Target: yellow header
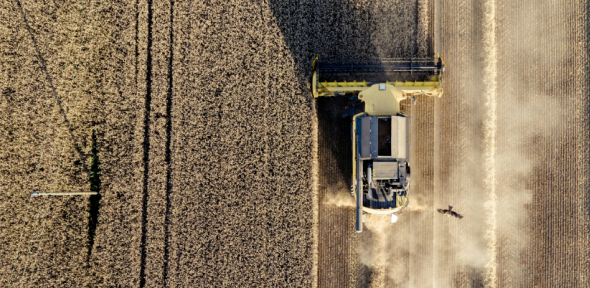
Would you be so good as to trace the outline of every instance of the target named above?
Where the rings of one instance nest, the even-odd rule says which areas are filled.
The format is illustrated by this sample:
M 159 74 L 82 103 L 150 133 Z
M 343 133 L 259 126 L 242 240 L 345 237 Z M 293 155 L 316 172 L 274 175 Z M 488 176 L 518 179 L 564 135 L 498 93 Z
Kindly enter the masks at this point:
M 390 85 L 401 91 L 405 94 L 412 95 L 419 95 L 441 97 L 443 92 L 443 72 L 444 68 L 439 69 L 436 75 L 427 76 L 421 81 L 388 81 L 380 83 L 371 83 L 363 80 L 357 81 L 320 81 L 317 67 L 317 64 L 319 57 L 317 55 L 312 64 L 313 73 L 312 76 L 312 90 L 314 98 L 323 97 L 342 96 L 348 94 L 354 94 L 359 93 L 368 89 L 374 85 L 383 84 Z M 444 66 L 444 62 L 439 58 L 440 63 Z

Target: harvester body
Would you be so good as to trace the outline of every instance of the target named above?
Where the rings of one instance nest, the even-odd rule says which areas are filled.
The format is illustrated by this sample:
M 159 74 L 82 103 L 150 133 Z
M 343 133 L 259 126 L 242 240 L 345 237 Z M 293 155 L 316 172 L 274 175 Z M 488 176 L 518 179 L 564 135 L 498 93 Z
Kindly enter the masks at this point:
M 339 59 L 320 60 L 317 56 L 313 63 L 312 89 L 314 97 L 348 96 L 364 103 L 364 108 L 352 117 L 352 177 L 351 194 L 356 198 L 356 231 L 361 232 L 365 214 L 393 214 L 407 207 L 410 187 L 410 119 L 400 111 L 401 102 L 409 97 L 415 101 L 415 97 L 420 95 L 442 97 L 442 89 L 444 65 L 440 58 L 426 59 L 367 59 L 363 60 Z M 392 222 L 398 217 L 392 215 Z

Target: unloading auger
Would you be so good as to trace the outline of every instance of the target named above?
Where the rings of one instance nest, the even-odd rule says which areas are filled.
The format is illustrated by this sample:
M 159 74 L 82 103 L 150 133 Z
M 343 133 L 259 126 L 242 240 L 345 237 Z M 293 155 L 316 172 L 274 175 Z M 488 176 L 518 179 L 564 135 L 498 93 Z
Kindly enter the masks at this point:
M 409 97 L 416 103 L 416 96 L 424 96 L 441 97 L 443 92 L 443 82 L 444 62 L 440 57 L 415 59 L 320 59 L 317 55 L 313 62 L 312 91 L 314 97 L 348 96 L 358 103 L 354 109 L 352 120 L 352 130 L 353 164 L 351 194 L 356 200 L 356 232 L 362 232 L 362 223 L 366 218 L 366 213 L 391 215 L 391 221 L 395 222 L 398 216 L 394 215 L 408 205 L 408 194 L 410 186 L 409 118 L 400 112 L 400 103 Z

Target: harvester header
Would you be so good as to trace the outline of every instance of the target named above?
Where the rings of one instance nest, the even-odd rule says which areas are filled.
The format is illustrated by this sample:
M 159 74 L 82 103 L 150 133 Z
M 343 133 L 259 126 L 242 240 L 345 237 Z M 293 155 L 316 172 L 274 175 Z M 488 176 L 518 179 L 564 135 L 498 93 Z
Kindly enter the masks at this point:
M 444 64 L 440 57 L 432 58 L 411 58 L 407 59 L 395 58 L 373 59 L 320 59 L 317 55 L 313 62 L 312 88 L 314 97 L 331 96 L 343 96 L 347 94 L 355 94 L 367 89 L 377 83 L 389 84 L 407 96 L 413 95 L 442 96 Z

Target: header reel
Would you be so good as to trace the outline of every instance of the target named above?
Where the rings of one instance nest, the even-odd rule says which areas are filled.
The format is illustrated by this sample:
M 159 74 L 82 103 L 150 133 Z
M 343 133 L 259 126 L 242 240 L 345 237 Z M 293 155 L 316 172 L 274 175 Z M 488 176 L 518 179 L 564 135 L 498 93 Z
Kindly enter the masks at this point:
M 373 59 L 320 59 L 317 55 L 313 63 L 312 88 L 314 97 L 343 96 L 347 94 L 357 94 L 375 84 L 382 83 L 389 84 L 406 96 L 424 95 L 442 97 L 444 63 L 440 57 L 434 58 L 413 58 L 405 59 L 401 58 Z

